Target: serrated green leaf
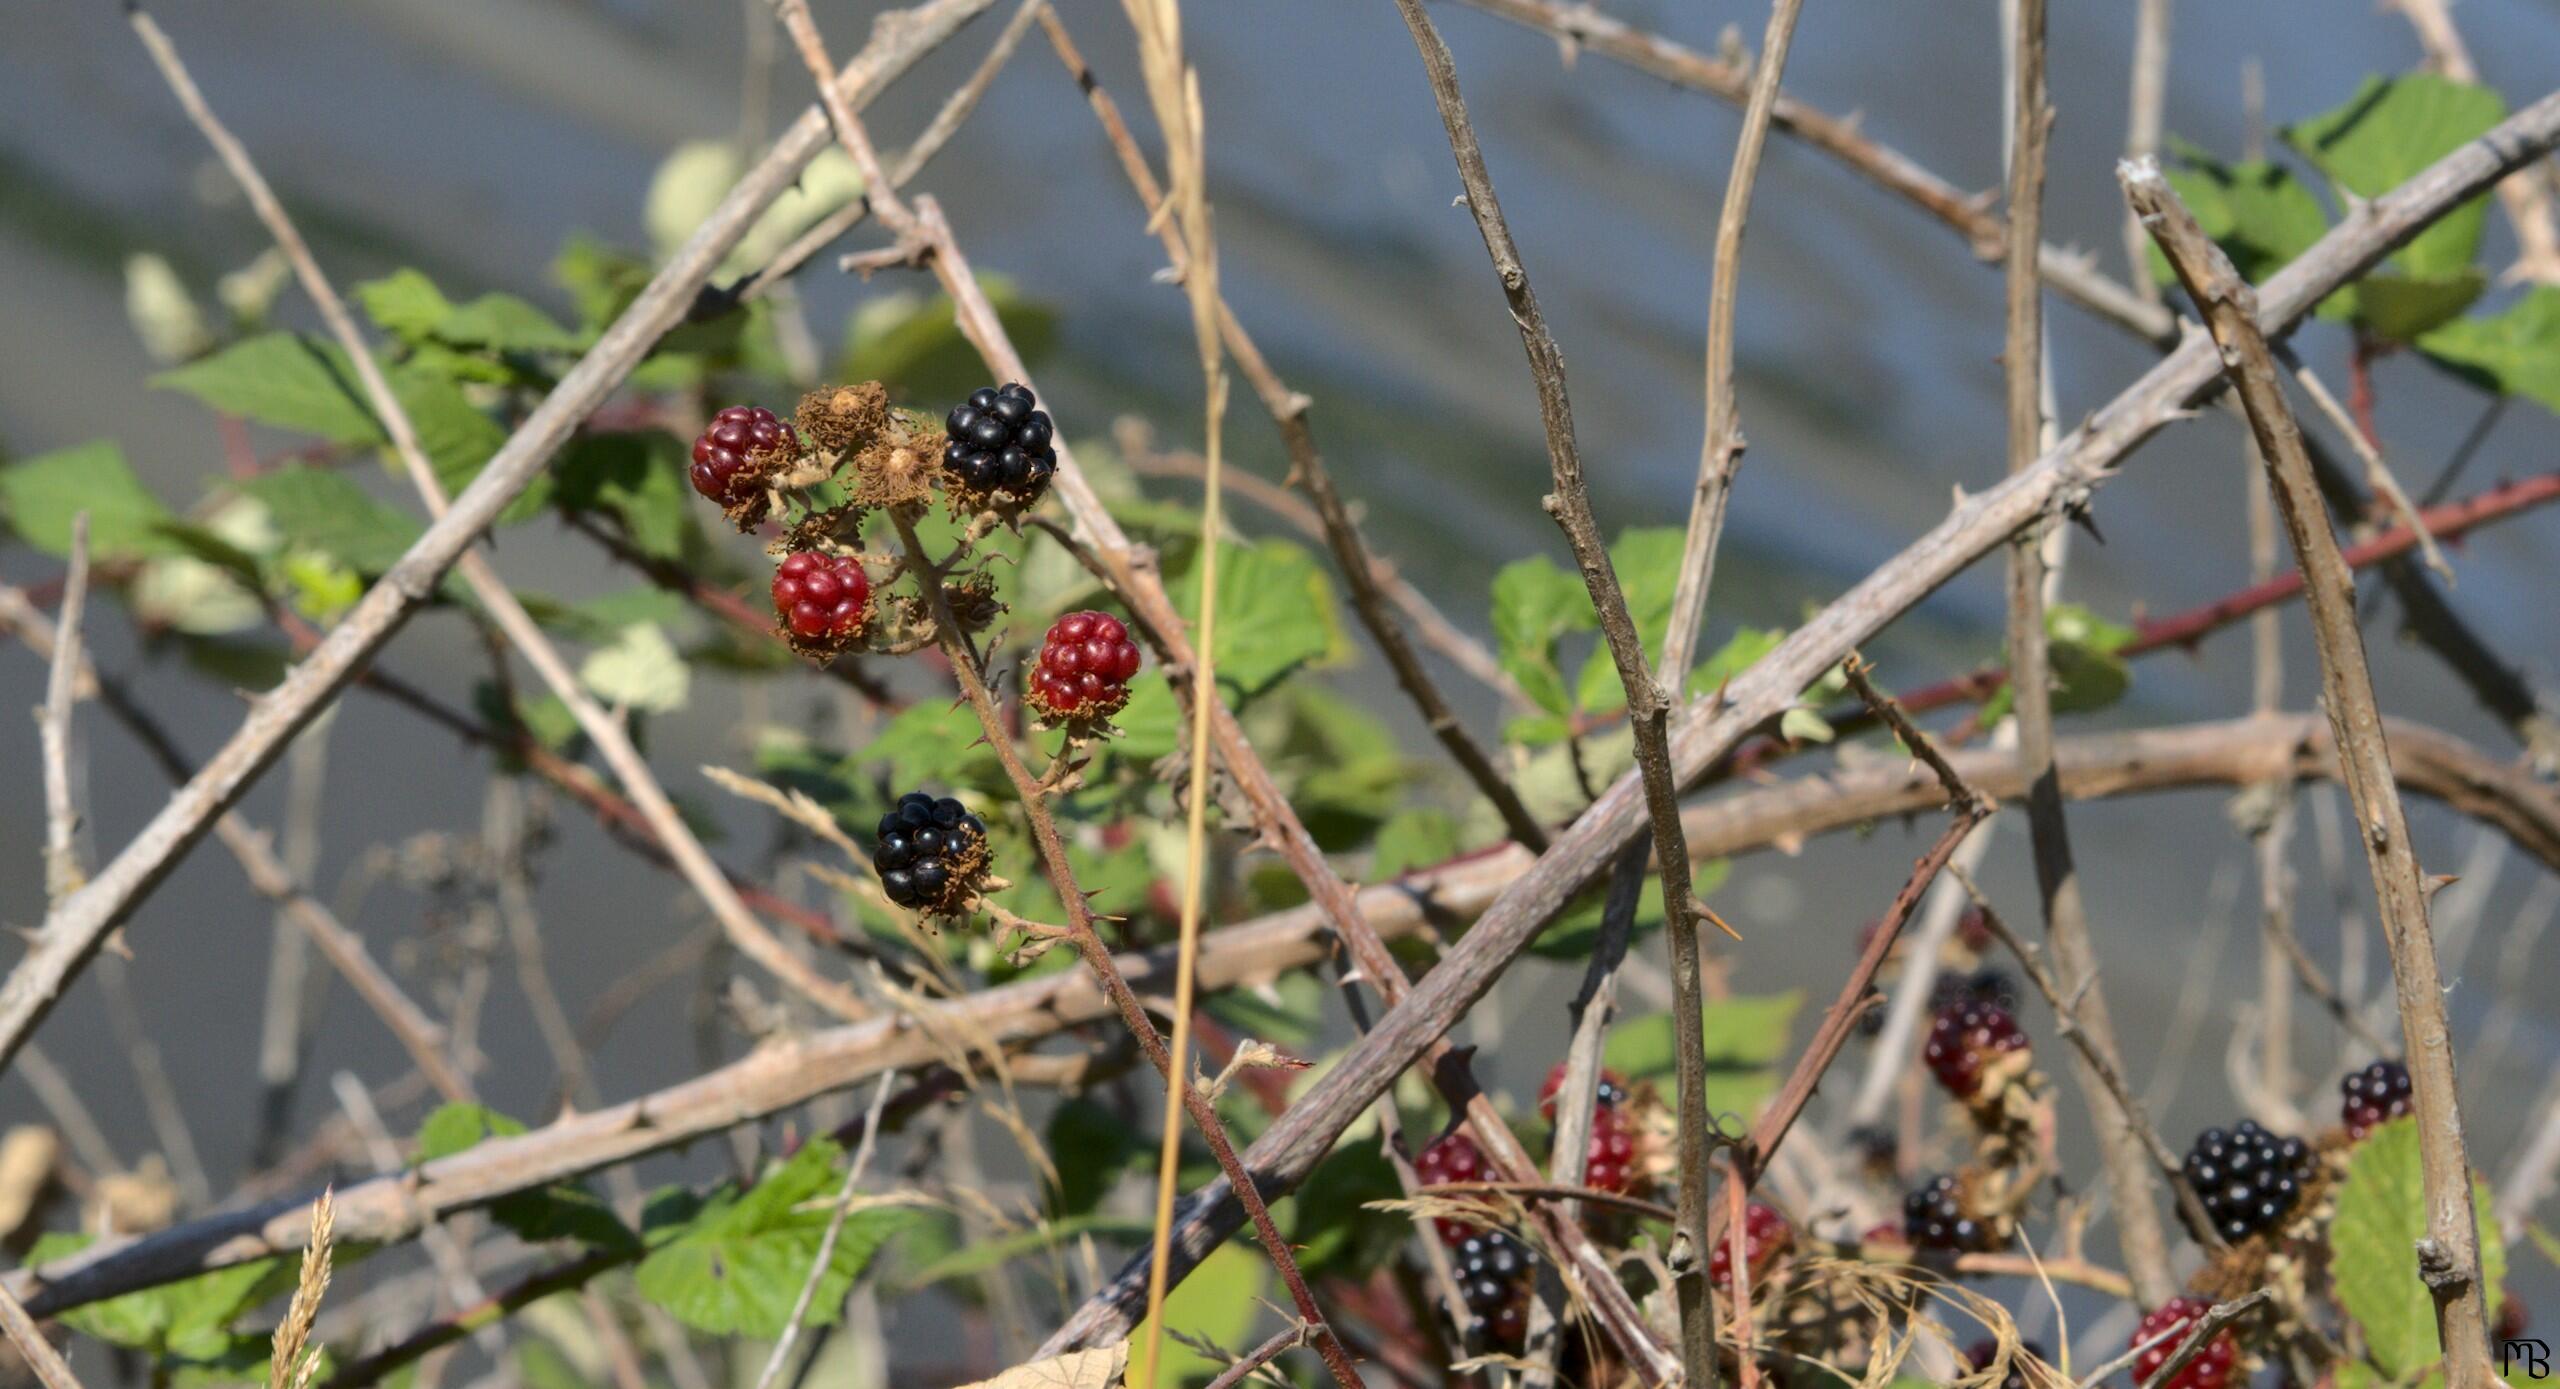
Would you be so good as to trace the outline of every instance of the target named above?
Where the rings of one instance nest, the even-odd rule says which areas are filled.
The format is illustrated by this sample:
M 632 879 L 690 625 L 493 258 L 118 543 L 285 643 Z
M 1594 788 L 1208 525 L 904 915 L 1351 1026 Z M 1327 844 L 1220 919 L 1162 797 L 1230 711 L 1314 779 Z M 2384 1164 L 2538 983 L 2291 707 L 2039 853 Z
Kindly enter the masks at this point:
M 1372 878 L 1383 879 L 1442 863 L 1456 856 L 1461 850 L 1458 822 L 1446 812 L 1431 808 L 1416 808 L 1399 812 L 1382 824 L 1373 847 Z
M 686 1210 L 652 1200 L 656 1220 L 645 1227 L 652 1250 L 634 1273 L 637 1290 L 688 1326 L 712 1336 L 775 1337 L 786 1324 L 817 1257 L 833 1203 L 816 1199 L 834 1192 L 841 1150 L 828 1140 L 815 1139 L 744 1193 L 728 1192 Z M 913 1219 L 910 1209 L 874 1207 L 849 1214 L 806 1316 L 808 1326 L 831 1325 L 848 1291 L 878 1249 Z
M 2331 1235 L 2333 1275 L 2341 1308 L 2362 1328 L 2372 1358 L 2394 1377 L 2406 1377 L 2441 1358 L 2432 1294 L 2419 1275 L 2416 1245 L 2428 1232 L 2416 1120 L 2400 1118 L 2374 1129 L 2353 1148 L 2346 1178 L 2340 1185 Z M 2505 1273 L 2504 1253 L 2485 1184 L 2474 1183 L 2484 1279 L 2491 1290 L 2500 1289 Z
M 1801 990 L 1783 994 L 1735 997 L 1708 1005 L 1701 1029 L 1706 1050 L 1708 1103 L 1714 1110 L 1751 1116 L 1776 1088 L 1778 1060 L 1787 1052 L 1792 1022 L 1804 999 Z M 1613 1027 L 1603 1050 L 1604 1064 L 1633 1080 L 1660 1079 L 1676 1073 L 1676 1040 L 1670 1014 L 1651 1014 L 1626 1020 Z
M 570 442 L 554 466 L 552 503 L 573 514 L 600 510 L 614 517 L 634 547 L 655 559 L 685 560 L 697 535 L 685 477 L 684 445 L 670 434 L 651 432 L 585 434 Z
M 492 292 L 452 308 L 433 328 L 433 337 L 452 345 L 505 353 L 575 352 L 583 345 L 581 337 L 558 324 L 536 306 L 516 296 Z
M 2538 286 L 2498 313 L 2454 319 L 2425 334 L 2416 342 L 2420 351 L 2495 392 L 2528 397 L 2554 411 L 2560 411 L 2560 287 Z
M 1539 707 L 1560 718 L 1573 712 L 1556 657 L 1556 645 L 1565 634 L 1596 627 L 1596 617 L 1579 582 L 1542 555 L 1504 565 L 1493 581 L 1491 624 L 1496 638 L 1498 661 Z
M 2407 343 L 2454 319 L 2478 299 L 2487 286 L 2486 276 L 2478 269 L 2470 268 L 2442 277 L 2420 277 L 2385 271 L 2372 272 L 2355 284 L 2355 320 L 2373 336 L 2391 342 Z
M 342 474 L 295 464 L 240 483 L 240 490 L 265 506 L 280 537 L 289 545 L 307 547 L 368 575 L 377 575 L 393 567 L 424 531 L 416 519 L 379 502 Z
M 206 358 L 160 374 L 152 383 L 192 395 L 215 410 L 268 425 L 346 443 L 379 443 L 384 439 L 351 366 L 335 348 L 293 333 L 275 332 L 243 339 Z
M 1634 628 L 1642 644 L 1648 670 L 1658 663 L 1668 627 L 1686 532 L 1677 527 L 1648 527 L 1625 530 L 1610 548 L 1610 557 Z M 1625 708 L 1625 690 L 1613 657 L 1605 643 L 1593 650 L 1580 671 L 1576 695 L 1578 705 L 1585 713 L 1602 714 Z
M 1786 633 L 1775 629 L 1742 628 L 1692 671 L 1687 692 L 1693 696 L 1712 693 L 1743 673 L 1783 642 Z
M 354 285 L 352 292 L 369 317 L 386 332 L 412 342 L 430 337 L 455 307 L 429 277 L 413 268 L 402 268 L 385 277 Z
M 2394 78 L 2368 77 L 2355 96 L 2337 109 L 2284 129 L 2284 139 L 2349 195 L 2369 199 L 2383 195 L 2497 124 L 2506 114 L 2505 102 L 2494 90 L 2426 73 L 2416 73 Z M 2477 252 L 2486 212 L 2484 194 L 2430 225 L 2392 258 L 2392 263 L 2420 279 L 2446 279 L 2470 267 Z
M 443 1105 L 424 1118 L 412 1144 L 413 1162 L 423 1164 L 464 1152 L 490 1137 L 520 1135 L 528 1131 L 522 1122 L 476 1103 L 454 1102 Z
M 891 783 L 901 787 L 935 784 L 961 784 L 990 789 L 1003 782 L 1003 771 L 993 751 L 982 743 L 983 730 L 967 705 L 941 699 L 919 702 L 898 713 L 870 742 L 866 751 L 875 756 L 886 753 Z
M 581 683 L 608 706 L 647 712 L 665 712 L 683 707 L 690 695 L 690 668 L 655 622 L 643 622 L 624 628 L 612 644 L 590 654 L 578 669 Z
M 246 1311 L 293 1284 L 294 1268 L 286 1259 L 270 1258 L 243 1263 L 143 1291 L 91 1303 L 63 1314 L 62 1321 L 85 1333 L 111 1343 L 161 1353 L 184 1347 L 202 1349 Z M 29 1263 L 40 1263 L 74 1254 L 93 1241 L 89 1235 L 49 1234 L 39 1239 L 28 1253 Z
M 2285 167 L 2262 160 L 2225 163 L 2192 146 L 2180 146 L 2181 166 L 2167 173 L 2169 183 L 2196 216 L 2201 227 L 2226 251 L 2244 278 L 2259 283 L 2306 250 L 2326 232 L 2330 221 L 2316 194 Z M 2174 286 L 2176 277 L 2155 244 L 2145 249 L 2155 282 Z
M 173 553 L 181 549 L 159 530 L 171 514 L 134 474 L 116 443 L 98 441 L 40 455 L 0 467 L 0 513 L 30 546 L 57 557 L 69 556 L 73 517 L 84 510 L 89 514 L 89 540 L 92 557 L 102 559 Z
M 1328 574 L 1308 550 L 1285 540 L 1267 539 L 1248 544 L 1223 543 L 1220 553 L 1215 673 L 1236 707 L 1251 701 L 1299 666 L 1338 660 L 1348 652 Z M 1171 583 L 1176 604 L 1186 619 L 1197 626 L 1201 577 L 1196 546 Z

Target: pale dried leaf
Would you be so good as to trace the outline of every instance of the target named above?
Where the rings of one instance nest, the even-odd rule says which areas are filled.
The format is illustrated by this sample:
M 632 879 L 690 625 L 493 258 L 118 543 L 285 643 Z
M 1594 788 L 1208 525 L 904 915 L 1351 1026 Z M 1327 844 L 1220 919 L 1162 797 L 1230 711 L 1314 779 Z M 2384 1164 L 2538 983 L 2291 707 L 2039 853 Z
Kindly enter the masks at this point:
M 993 1378 L 966 1385 L 961 1389 L 1113 1389 L 1120 1384 L 1129 1354 L 1126 1342 L 1105 1349 L 1076 1352 L 1011 1368 Z

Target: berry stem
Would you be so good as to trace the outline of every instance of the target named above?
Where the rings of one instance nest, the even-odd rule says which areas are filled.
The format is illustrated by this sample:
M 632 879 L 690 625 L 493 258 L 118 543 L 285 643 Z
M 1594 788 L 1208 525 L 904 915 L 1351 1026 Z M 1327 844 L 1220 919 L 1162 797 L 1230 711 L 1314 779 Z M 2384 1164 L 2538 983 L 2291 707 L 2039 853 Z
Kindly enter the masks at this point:
M 1024 763 L 941 586 L 942 568 L 930 559 L 908 515 L 892 509 L 890 515 L 932 615 L 937 640 L 992 749 L 1014 787 L 1046 871 L 1068 917 L 1068 937 L 1159 1074 L 1166 1079 L 1175 1104 L 1192 1118 L 1245 1211 L 1338 1383 L 1354 1389 L 1362 1383 L 1339 1340 L 1329 1328 L 1249 1172 L 1243 1166 L 1207 1096 L 1178 1082 L 1172 1054 L 1099 936 L 1039 782 Z

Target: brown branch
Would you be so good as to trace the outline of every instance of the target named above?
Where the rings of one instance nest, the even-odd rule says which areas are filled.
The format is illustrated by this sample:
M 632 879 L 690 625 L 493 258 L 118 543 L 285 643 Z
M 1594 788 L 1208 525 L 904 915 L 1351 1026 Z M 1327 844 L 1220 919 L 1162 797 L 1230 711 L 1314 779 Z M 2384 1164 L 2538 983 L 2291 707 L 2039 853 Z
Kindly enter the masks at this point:
M 2220 388 L 2211 344 L 2197 340 L 2181 345 L 2128 389 L 2063 436 L 2031 470 L 1960 502 L 1947 518 L 1817 613 L 1715 697 L 1692 703 L 1671 742 L 1675 769 L 1683 782 L 1695 779 L 1800 696 L 1804 689 L 1887 623 L 2026 524 L 2061 503 L 2085 501 L 2137 444 Z M 1610 787 L 1358 1045 L 1305 1091 L 1254 1146 L 1255 1168 L 1283 1186 L 1301 1179 L 1401 1070 L 1442 1036 L 1555 914 L 1592 882 L 1645 824 L 1647 807 L 1639 776 L 1629 774 Z M 2391 192 L 2362 205 L 2269 281 L 2263 301 L 2268 326 L 2286 330 L 2329 293 L 2507 172 L 2560 142 L 2560 94 L 2525 108 Z M 1095 1293 L 1047 1344 L 1053 1352 L 1124 1336 L 1147 1278 L 1140 1258 Z M 1234 1226 L 1237 1210 L 1214 1183 L 1190 1206 L 1174 1257 L 1188 1269 Z
M 757 218 L 793 181 L 825 137 L 823 116 L 806 112 L 740 182 L 489 461 L 446 516 L 434 522 L 341 619 L 317 649 L 253 704 L 232 738 L 90 882 L 48 915 L 25 956 L 0 987 L 0 1063 L 14 1055 L 113 927 L 122 922 L 282 750 L 437 587 L 441 576 L 539 472 L 550 456 L 684 314 L 697 290 Z M 873 41 L 839 80 L 867 100 L 982 9 L 990 0 L 925 0 L 913 9 L 882 14 Z
M 1419 0 L 1397 0 L 1398 9 L 1415 41 L 1475 220 L 1521 338 L 1539 401 L 1553 486 L 1543 504 L 1567 537 L 1622 683 L 1644 792 L 1659 854 L 1676 1018 L 1697 1017 L 1702 1011 L 1700 952 L 1688 854 L 1682 841 L 1667 722 L 1671 700 L 1651 671 L 1591 507 L 1573 427 L 1562 356 L 1547 326 L 1505 221 L 1458 85 L 1454 60 Z M 1703 1037 L 1695 1027 L 1674 1028 L 1678 1065 L 1679 1213 L 1669 1260 L 1681 1321 L 1681 1360 L 1687 1385 L 1710 1389 L 1717 1383 L 1714 1300 L 1705 1272 L 1710 1249 L 1707 1156 L 1713 1117 L 1707 1107 Z
M 1028 979 L 892 1016 L 800 1034 L 683 1083 L 622 1103 L 571 1114 L 529 1135 L 498 1139 L 392 1179 L 356 1183 L 338 1193 L 339 1229 L 345 1239 L 388 1243 L 413 1236 L 423 1223 L 553 1181 L 611 1167 L 855 1086 L 890 1069 L 924 1071 L 950 1059 L 945 1039 L 962 1035 L 1011 1049 L 1114 1014 L 1114 1005 L 1091 974 L 1076 971 Z M 2061 770 L 2066 793 L 2082 799 L 2336 775 L 2320 717 L 2302 714 L 2274 723 L 2252 719 L 2063 740 Z M 308 1227 L 307 1207 L 290 1199 L 214 1216 L 150 1236 L 106 1239 L 68 1258 L 7 1274 L 1 1283 L 41 1315 L 299 1247 Z M 1686 811 L 1687 841 L 1701 857 L 1733 856 L 1944 805 L 1946 791 L 1921 768 L 1876 768 L 1753 789 Z M 2437 732 L 2395 721 L 2390 740 L 2402 785 L 2492 823 L 2543 863 L 2560 870 L 2560 793 Z M 1478 918 L 1544 862 L 1514 845 L 1362 890 L 1356 902 L 1373 934 L 1387 940 Z M 1202 935 L 1200 988 L 1213 991 L 1258 985 L 1334 953 L 1330 916 L 1312 903 Z M 2020 776 L 2014 757 L 1994 751 L 1961 751 L 1947 758 L 1966 782 L 1993 796 L 2014 796 Z M 1169 951 L 1127 953 L 1115 965 L 1133 989 L 1162 990 L 1171 972 Z M 1254 1167 L 1267 1189 L 1280 1190 L 1306 1170 L 1258 1161 Z M 1303 1099 L 1276 1122 L 1294 1123 Z
M 2393 777 L 2388 741 L 2371 682 L 2352 587 L 2257 312 L 2257 296 L 2201 230 L 2153 165 L 2126 165 L 2119 171 L 2127 193 L 2205 318 L 2249 419 L 2306 585 L 2306 598 L 2322 669 L 2323 697 L 2375 885 L 2391 960 L 2421 1139 L 2422 1182 L 2429 1211 L 2429 1233 L 2420 1248 L 2421 1273 L 2434 1296 L 2449 1389 L 2473 1389 L 2492 1381 L 2486 1354 L 2486 1303 L 2452 1052 L 2422 879 Z
M 1233 1389 L 1286 1352 L 1304 1344 L 1320 1330 L 1302 1321 L 1293 1324 L 1274 1334 L 1245 1356 L 1229 1366 L 1208 1383 L 1205 1389 Z
M 49 1342 L 18 1300 L 0 1289 L 0 1327 L 44 1389 L 84 1389 L 60 1352 Z
M 2008 556 L 2008 646 L 2019 757 L 2030 781 L 2025 803 L 2042 916 L 2055 961 L 2076 1003 L 2076 1023 L 2093 1051 L 2121 1072 L 2115 1033 L 2100 976 L 2084 893 L 2053 768 L 2055 731 L 2044 592 L 2048 573 L 2043 547 L 2059 515 L 2049 512 L 2011 537 Z M 2005 368 L 2009 472 L 2013 477 L 2034 467 L 2042 446 L 2043 322 L 2035 250 L 2041 235 L 2047 138 L 2052 120 L 2046 85 L 2046 8 L 2044 0 L 2017 0 L 2018 30 L 2013 39 L 2014 121 L 2011 136 Z M 2177 1293 L 2148 1165 L 2124 1112 L 2106 1101 L 2085 1059 L 2078 1080 L 2096 1133 L 2121 1254 L 2143 1307 L 2158 1307 Z

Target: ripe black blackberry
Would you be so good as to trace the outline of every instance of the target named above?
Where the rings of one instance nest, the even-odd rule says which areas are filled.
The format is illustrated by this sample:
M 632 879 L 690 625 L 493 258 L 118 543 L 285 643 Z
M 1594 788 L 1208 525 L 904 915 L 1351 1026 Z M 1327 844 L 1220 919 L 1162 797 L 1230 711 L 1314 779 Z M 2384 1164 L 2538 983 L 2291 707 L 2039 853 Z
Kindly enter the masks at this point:
M 2393 1059 L 2378 1059 L 2363 1069 L 2349 1073 L 2341 1080 L 2342 1118 L 2351 1139 L 2360 1139 L 2384 1122 L 2413 1113 L 2412 1083 L 2405 1066 Z
M 1532 1268 L 1531 1256 L 1519 1242 L 1499 1230 L 1473 1231 L 1453 1249 L 1454 1272 L 1468 1309 L 1481 1319 L 1488 1339 L 1501 1344 L 1518 1344 L 1525 1330 L 1526 1296 Z
M 966 905 L 982 884 L 988 859 L 987 835 L 984 823 L 955 800 L 912 791 L 880 820 L 873 862 L 886 893 L 895 904 L 926 913 L 950 914 Z
M 1989 1248 L 1992 1234 L 1988 1226 L 1964 1212 L 1958 1180 L 1950 1175 L 1938 1175 L 1904 1197 L 1904 1234 L 1916 1248 L 1954 1253 L 1980 1251 Z
M 2184 1161 L 2184 1172 L 2224 1240 L 2235 1241 L 2279 1225 L 2295 1206 L 2315 1164 L 2309 1147 L 2300 1139 L 2275 1137 L 2253 1121 L 2243 1121 L 2229 1132 L 2214 1127 L 2199 1135 Z
M 982 387 L 946 416 L 948 438 L 943 461 L 944 470 L 969 492 L 983 495 L 1001 494 L 1021 504 L 1039 497 L 1057 466 L 1053 443 L 1054 427 L 1047 413 L 1038 409 L 1031 389 L 1016 382 L 1001 387 Z
M 2029 1359 L 2040 1361 L 2046 1360 L 2046 1352 L 2039 1342 L 2022 1339 L 2011 1359 L 2008 1371 L 1999 1383 L 1998 1389 L 2030 1389 L 2031 1383 L 2022 1362 Z M 1997 1356 L 1997 1343 L 1987 1338 L 1976 1342 L 1969 1348 L 1966 1358 L 1969 1367 L 1977 1373 L 1989 1369 Z

